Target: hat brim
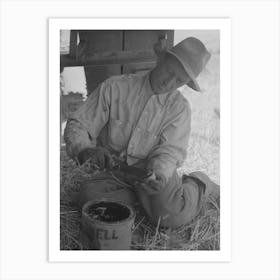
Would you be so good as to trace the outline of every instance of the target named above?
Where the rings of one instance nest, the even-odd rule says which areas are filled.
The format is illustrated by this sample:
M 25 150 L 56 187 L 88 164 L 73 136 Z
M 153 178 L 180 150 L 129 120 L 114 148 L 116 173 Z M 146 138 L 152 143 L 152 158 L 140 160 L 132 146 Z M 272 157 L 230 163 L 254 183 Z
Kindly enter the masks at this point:
M 192 71 L 190 67 L 177 56 L 176 54 L 169 50 L 167 50 L 166 53 L 168 53 L 175 57 L 180 63 L 183 67 L 188 76 L 191 78 L 191 81 L 186 84 L 188 86 L 194 90 L 199 92 L 201 91 L 200 87 L 195 78 L 195 76 Z

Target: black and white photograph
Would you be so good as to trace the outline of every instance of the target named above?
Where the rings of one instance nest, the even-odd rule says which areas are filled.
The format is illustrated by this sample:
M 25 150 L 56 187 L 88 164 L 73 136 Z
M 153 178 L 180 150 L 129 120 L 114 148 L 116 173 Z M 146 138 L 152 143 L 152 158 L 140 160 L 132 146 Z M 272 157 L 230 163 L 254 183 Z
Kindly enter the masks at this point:
M 60 250 L 220 250 L 220 188 L 219 184 L 220 126 L 220 72 L 220 51 L 219 30 L 60 30 L 60 53 L 61 129 Z
M 59 83 L 60 87 L 59 110 L 59 143 L 59 183 L 59 211 L 56 215 L 55 232 L 59 221 L 59 251 L 190 251 L 204 251 L 221 252 L 221 205 L 224 198 L 220 195 L 221 181 L 221 119 L 230 127 L 227 117 L 222 117 L 220 96 L 221 42 L 221 30 L 218 26 L 211 28 L 193 28 L 187 29 L 131 28 L 67 29 L 56 26 L 56 37 L 59 30 Z M 225 193 L 230 191 L 229 178 L 224 177 Z M 225 171 L 230 169 L 229 156 L 224 162 Z M 228 211 L 224 206 L 224 216 L 229 222 Z M 224 90 L 226 98 L 230 100 L 230 91 Z M 50 203 L 54 196 L 50 193 Z M 49 71 L 52 78 L 55 72 Z

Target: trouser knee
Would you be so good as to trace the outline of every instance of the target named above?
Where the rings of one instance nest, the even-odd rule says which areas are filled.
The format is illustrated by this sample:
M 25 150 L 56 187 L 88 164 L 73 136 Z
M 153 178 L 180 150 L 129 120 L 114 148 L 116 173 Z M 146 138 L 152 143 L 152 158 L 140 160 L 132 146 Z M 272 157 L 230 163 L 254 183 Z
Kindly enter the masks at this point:
M 157 193 L 152 195 L 148 195 L 145 191 L 138 191 L 138 197 L 149 218 L 155 225 L 160 224 L 161 226 L 175 228 L 187 223 L 191 221 L 198 213 L 200 208 L 203 191 L 200 186 L 195 181 L 190 179 L 178 180 L 177 174 L 172 180 L 170 180 L 169 184 Z
M 167 212 L 165 211 L 161 213 L 151 213 L 149 217 L 154 225 L 158 225 L 158 224 L 162 227 L 172 228 L 174 229 L 179 227 L 188 223 L 195 217 L 195 213 L 192 215 L 185 215 L 185 213 L 181 213 L 175 214 L 172 212 Z

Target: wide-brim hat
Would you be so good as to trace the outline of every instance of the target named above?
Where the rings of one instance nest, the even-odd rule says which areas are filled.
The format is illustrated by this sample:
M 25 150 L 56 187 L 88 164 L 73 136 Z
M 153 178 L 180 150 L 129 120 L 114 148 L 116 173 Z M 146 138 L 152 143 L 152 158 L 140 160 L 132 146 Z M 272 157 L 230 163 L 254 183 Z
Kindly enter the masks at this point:
M 196 80 L 196 78 L 204 68 L 210 59 L 211 55 L 204 45 L 199 39 L 192 37 L 188 37 L 166 52 L 176 57 L 183 67 L 187 74 L 192 79 L 187 85 L 196 91 L 200 91 L 200 87 Z

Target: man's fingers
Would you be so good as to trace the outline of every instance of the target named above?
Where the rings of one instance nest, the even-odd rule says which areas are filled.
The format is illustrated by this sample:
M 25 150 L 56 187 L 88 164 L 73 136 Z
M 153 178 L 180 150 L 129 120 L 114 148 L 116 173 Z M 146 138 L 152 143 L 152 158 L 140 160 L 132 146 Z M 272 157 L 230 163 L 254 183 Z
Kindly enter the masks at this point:
M 98 157 L 98 166 L 99 166 L 101 170 L 103 170 L 105 166 L 105 156 L 102 154 L 101 153 Z
M 113 165 L 114 167 L 114 162 L 110 153 L 104 148 L 100 147 L 97 147 L 93 148 L 89 148 L 85 149 L 79 153 L 77 158 L 79 163 L 79 164 L 83 164 L 85 161 L 90 160 L 91 167 L 95 169 L 98 168 L 102 170 L 105 168 L 112 169 Z
M 158 190 L 162 189 L 162 185 L 160 181 L 154 180 L 149 180 L 149 181 L 148 183 L 150 188 L 155 191 L 160 191 Z
M 114 165 L 114 161 L 110 153 L 109 152 L 105 152 L 107 153 L 104 153 L 105 163 L 104 167 L 110 170 L 111 169 L 112 169 Z
M 105 151 L 100 152 L 97 156 L 97 158 L 98 166 L 99 166 L 101 170 L 108 169 L 112 169 L 113 165 L 113 160 L 109 152 Z
M 107 161 L 107 167 L 110 171 L 114 166 L 114 162 L 112 158 L 108 158 Z
M 95 156 L 91 156 L 90 161 L 90 163 L 93 169 L 96 169 L 98 167 L 99 169 L 99 164 L 97 158 Z
M 136 188 L 140 188 L 144 189 L 146 186 L 146 184 L 142 182 L 136 181 L 134 185 L 135 185 Z
M 151 195 L 158 194 L 158 193 L 161 189 L 157 184 L 157 186 L 154 184 L 151 185 L 150 181 L 149 183 L 139 182 L 139 181 L 135 183 L 135 185 L 136 189 L 141 190 L 143 190 L 148 193 L 147 194 Z

